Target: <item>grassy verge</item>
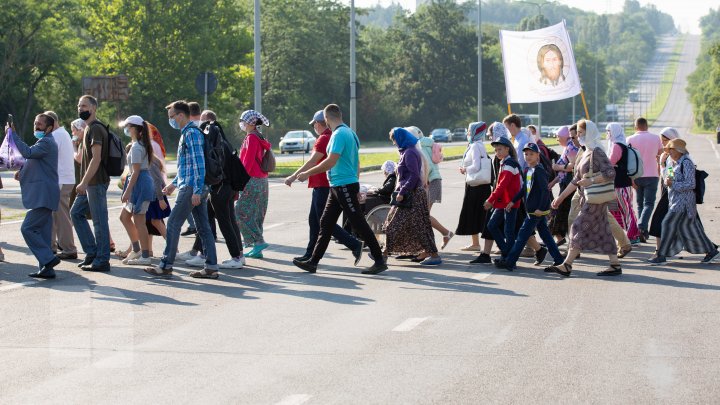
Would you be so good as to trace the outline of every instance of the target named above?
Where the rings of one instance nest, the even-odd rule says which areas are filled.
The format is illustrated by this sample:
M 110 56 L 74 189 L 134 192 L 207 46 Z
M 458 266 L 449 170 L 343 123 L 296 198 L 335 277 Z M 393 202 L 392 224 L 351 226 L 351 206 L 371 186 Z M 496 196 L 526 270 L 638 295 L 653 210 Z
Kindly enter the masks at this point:
M 685 41 L 685 36 L 681 36 L 676 43 L 669 61 L 664 73 L 661 83 L 656 96 L 645 115 L 650 124 L 656 121 L 665 108 L 670 95 L 678 68 L 679 62 L 683 49 Z

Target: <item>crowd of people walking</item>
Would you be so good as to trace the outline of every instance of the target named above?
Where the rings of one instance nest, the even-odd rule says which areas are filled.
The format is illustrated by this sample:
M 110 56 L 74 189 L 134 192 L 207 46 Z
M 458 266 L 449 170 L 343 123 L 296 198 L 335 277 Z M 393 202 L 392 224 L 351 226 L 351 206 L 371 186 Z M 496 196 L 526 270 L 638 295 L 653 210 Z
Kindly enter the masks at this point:
M 308 216 L 308 241 L 302 254 L 291 261 L 300 269 L 315 274 L 332 238 L 348 248 L 357 267 L 366 247 L 373 264 L 361 272 L 375 275 L 388 269 L 388 258 L 414 261 L 425 267 L 442 265 L 441 253 L 455 235 L 470 236 L 472 242 L 461 250 L 479 253 L 470 264 L 487 264 L 513 272 L 522 256 L 534 257 L 534 265 L 541 266 L 549 253 L 553 261 L 544 271 L 568 277 L 581 253 L 607 254 L 609 266 L 597 276 L 621 276 L 621 259 L 653 235 L 657 247 L 649 265 L 662 265 L 683 250 L 704 255 L 703 264 L 720 258 L 718 247 L 707 237 L 695 205 L 702 203 L 705 173 L 698 169 L 677 129 L 667 127 L 657 135 L 648 132 L 648 121 L 639 117 L 635 122 L 636 133 L 626 138 L 622 124 L 608 123 L 606 145 L 595 122 L 585 119 L 557 131 L 561 154 L 547 147 L 534 127 L 523 128 L 519 116 L 511 114 L 498 123 L 471 122 L 466 131 L 468 145 L 457 169 L 466 181 L 457 227 L 450 231 L 430 213 L 434 204 L 442 203 L 442 149 L 416 127 L 394 127 L 388 134 L 389 142 L 397 148 L 399 159 L 382 165 L 386 180 L 362 199 L 359 178 L 359 136 L 343 122 L 341 109 L 333 103 L 315 113 L 309 123 L 318 137 L 309 159 L 283 182 L 288 186 L 304 180 L 313 191 Z M 20 183 L 23 205 L 28 211 L 20 231 L 39 265 L 30 277 L 55 278 L 55 268 L 63 260 L 78 260 L 75 233 L 84 256 L 78 265 L 83 271 L 108 272 L 114 246 L 110 233 L 107 195 L 111 178 L 123 172 L 120 181 L 122 209 L 119 218 L 129 238 L 129 248 L 115 252 L 124 265 L 141 266 L 152 277 L 172 277 L 176 263 L 201 268 L 188 274 L 194 278 L 218 279 L 220 269 L 242 269 L 247 258 L 262 259 L 268 246 L 263 230 L 269 199 L 268 177 L 275 164 L 271 143 L 264 137 L 262 128 L 271 125 L 267 117 L 251 109 L 240 114 L 239 127 L 245 136 L 239 151 L 229 142 L 214 111 L 200 111 L 198 103 L 175 101 L 166 107 L 170 127 L 179 132 L 176 176 L 168 182 L 165 145 L 158 129 L 138 115 L 128 116 L 120 125 L 128 141 L 127 146 L 97 116 L 98 102 L 87 94 L 78 100 L 78 118 L 70 124 L 72 135 L 62 126 L 56 113 L 49 111 L 37 115 L 34 122 L 35 143 L 29 147 L 9 125 L 6 129 L 26 163 L 14 176 Z M 382 229 L 385 236 L 382 245 L 364 215 L 381 205 L 390 205 Z M 159 262 L 153 266 L 152 235 L 164 237 L 166 244 Z M 216 223 L 221 231 L 230 259 L 218 260 Z M 178 252 L 181 235 L 196 234 L 192 250 Z M 485 144 L 487 138 L 495 153 L 491 158 Z M 342 213 L 347 226 L 337 224 Z M 438 248 L 435 230 L 442 241 Z M 181 229 L 187 221 L 191 231 Z M 660 200 L 655 204 L 659 184 Z M 498 248 L 493 261 L 493 246 Z

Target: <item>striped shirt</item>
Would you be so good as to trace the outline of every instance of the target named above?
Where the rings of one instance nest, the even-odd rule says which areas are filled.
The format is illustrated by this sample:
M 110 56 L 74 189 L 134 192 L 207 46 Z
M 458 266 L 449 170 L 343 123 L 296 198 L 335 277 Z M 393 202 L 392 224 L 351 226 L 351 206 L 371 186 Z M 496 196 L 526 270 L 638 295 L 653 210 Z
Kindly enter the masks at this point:
M 695 165 L 687 155 L 683 155 L 678 162 L 668 162 L 672 165 L 674 172 L 673 184 L 669 187 L 669 212 L 686 212 L 689 218 L 693 218 L 697 215 L 696 198 L 694 190 L 696 185 L 695 178 Z
M 178 148 L 177 174 L 172 183 L 178 188 L 187 187 L 193 187 L 193 194 L 201 195 L 204 188 L 205 166 L 203 144 L 204 146 L 204 136 L 193 122 L 189 122 L 181 131 L 181 135 Z

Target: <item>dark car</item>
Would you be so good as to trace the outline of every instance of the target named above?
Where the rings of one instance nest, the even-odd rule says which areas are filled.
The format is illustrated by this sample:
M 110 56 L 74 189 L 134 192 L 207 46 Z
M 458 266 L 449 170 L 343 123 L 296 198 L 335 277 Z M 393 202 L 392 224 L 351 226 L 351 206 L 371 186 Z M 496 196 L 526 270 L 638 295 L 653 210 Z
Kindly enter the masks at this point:
M 452 133 L 451 140 L 452 141 L 465 141 L 466 139 L 466 129 L 464 128 L 455 128 Z
M 436 142 L 449 142 L 451 141 L 452 133 L 448 128 L 438 128 L 432 130 L 430 137 L 431 138 Z

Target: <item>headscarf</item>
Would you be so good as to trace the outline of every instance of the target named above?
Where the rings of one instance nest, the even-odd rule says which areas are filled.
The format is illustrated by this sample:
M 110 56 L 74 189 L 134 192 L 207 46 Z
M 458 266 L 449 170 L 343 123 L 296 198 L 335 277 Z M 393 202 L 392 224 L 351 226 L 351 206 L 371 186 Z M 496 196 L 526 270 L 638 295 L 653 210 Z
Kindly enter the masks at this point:
M 148 122 L 147 121 L 147 125 L 151 136 L 151 139 L 157 143 L 159 145 L 162 152 L 163 158 L 167 157 L 166 156 L 166 149 L 164 144 L 163 139 L 157 127 L 156 127 L 152 124 Z
M 394 139 L 399 149 L 406 149 L 415 146 L 419 140 L 413 134 L 404 128 L 396 127 L 392 131 Z
M 488 128 L 487 124 L 483 121 L 473 122 L 469 124 L 468 129 L 468 133 L 471 138 L 470 143 L 474 143 L 480 141 L 481 141 L 485 138 L 487 129 Z
M 241 120 L 251 125 L 259 126 L 261 125 L 270 126 L 269 120 L 262 114 L 254 110 L 245 110 L 241 115 Z M 258 119 L 260 122 L 262 123 L 258 123 Z
M 495 121 L 492 125 L 493 141 L 496 141 L 501 137 L 508 139 L 510 139 L 510 136 L 508 131 L 504 124 L 501 124 L 503 123 Z
M 412 133 L 418 139 L 423 137 L 424 136 L 421 130 L 416 126 L 408 126 L 410 127 L 405 127 L 405 129 Z
M 601 135 L 595 123 L 589 120 L 585 120 L 585 132 L 584 141 L 583 145 L 589 150 L 591 151 L 597 148 L 604 150 L 602 143 Z
M 72 121 L 71 126 L 76 129 L 81 131 L 84 130 L 87 125 L 84 120 L 83 120 L 79 118 Z
M 670 140 L 677 139 L 681 138 L 678 132 L 675 128 L 671 127 L 665 127 L 660 131 L 660 135 Z
M 567 126 L 562 126 L 557 132 L 556 136 L 559 138 L 568 139 L 570 134 L 569 131 L 569 127 Z
M 391 173 L 395 172 L 396 165 L 394 161 L 390 160 L 387 160 L 382 164 L 381 169 L 382 169 L 384 173 Z
M 538 142 L 536 141 L 540 138 L 540 134 L 538 130 L 537 126 L 533 125 L 528 125 L 526 129 L 527 129 L 530 139 L 534 142 Z M 535 130 L 535 134 L 534 135 L 530 129 L 531 128 L 533 128 Z
M 626 136 L 625 138 L 624 129 L 622 125 L 616 122 L 612 122 L 607 124 L 606 129 L 608 132 L 608 145 L 607 150 L 611 151 L 615 143 L 619 143 L 627 146 Z

